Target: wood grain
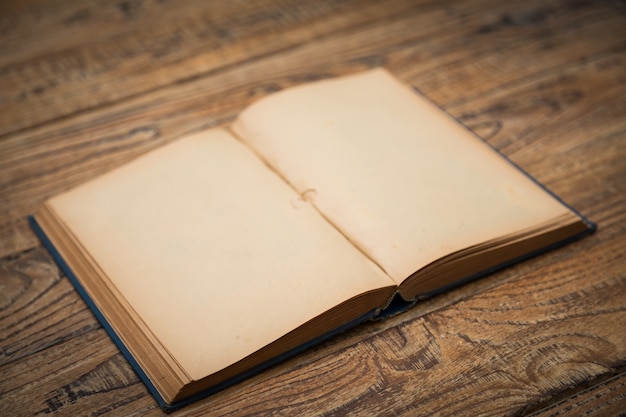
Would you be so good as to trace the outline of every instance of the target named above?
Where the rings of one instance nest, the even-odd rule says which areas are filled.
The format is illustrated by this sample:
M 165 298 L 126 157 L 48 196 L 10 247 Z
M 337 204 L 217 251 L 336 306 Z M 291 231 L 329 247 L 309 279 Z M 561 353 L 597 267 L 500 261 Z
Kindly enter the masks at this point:
M 617 415 L 624 414 L 624 403 L 626 400 L 626 374 L 622 373 L 621 374 L 600 382 L 586 389 L 582 390 L 532 414 L 533 417 L 552 416 L 550 417 L 570 416 L 603 415 Z
M 63 279 L 49 255 L 39 247 L 24 254 L 17 259 L 2 263 L 0 274 L 3 290 L 0 296 L 0 306 L 2 313 L 0 317 L 0 326 L 2 330 L 2 349 L 0 353 L 0 365 L 17 360 L 85 332 L 99 327 L 93 315 L 86 309 L 86 305 L 77 297 L 73 288 L 67 279 Z
M 314 79 L 335 76 L 381 65 L 417 88 L 599 225 L 596 235 L 424 301 L 406 313 L 384 322 L 366 324 L 235 386 L 175 413 L 181 415 L 538 415 L 616 415 L 626 410 L 626 262 L 626 30 L 626 8 L 621 2 L 557 0 L 510 3 L 492 0 L 434 1 L 207 2 L 154 0 L 92 1 L 32 0 L 0 3 L 0 367 L 0 415 L 162 415 L 161 410 L 29 229 L 25 218 L 48 197 L 188 133 L 229 122 L 249 103 L 274 91 Z
M 340 39 L 329 37 L 237 66 L 231 70 L 168 86 L 122 102 L 75 116 L 70 120 L 64 119 L 8 137 L 0 142 L 0 168 L 4 173 L 0 180 L 0 193 L 8 199 L 0 208 L 0 255 L 7 255 L 34 247 L 38 243 L 24 220 L 23 213 L 31 213 L 47 198 L 66 188 L 120 164 L 135 156 L 191 131 L 229 122 L 243 108 L 253 100 L 274 90 L 305 81 L 313 75 L 324 77 L 362 69 L 369 65 L 383 62 L 398 49 L 412 52 L 424 50 L 421 40 L 428 37 L 428 42 L 443 38 L 436 46 L 441 56 L 425 56 L 410 67 L 412 72 L 422 67 L 422 72 L 416 76 L 404 77 L 405 81 L 417 86 L 440 105 L 448 106 L 436 96 L 446 90 L 438 84 L 438 71 L 433 71 L 433 62 L 445 63 L 463 58 L 470 63 L 464 67 L 468 73 L 478 53 L 458 40 L 477 43 L 480 56 L 489 56 L 489 44 L 483 46 L 482 31 L 460 24 L 465 19 L 480 27 L 490 24 L 494 16 L 460 11 L 450 30 L 441 33 L 441 23 L 451 20 L 446 11 L 435 9 L 427 13 L 404 16 L 389 23 L 384 20 L 341 33 Z M 568 68 L 608 57 L 621 60 L 624 54 L 617 46 L 625 44 L 626 38 L 616 36 L 605 28 L 618 25 L 623 21 L 603 9 L 606 22 L 592 22 L 592 28 L 604 34 L 599 43 L 604 54 L 594 51 L 594 57 L 587 57 L 588 52 L 577 48 L 577 38 L 555 32 L 574 53 L 570 60 L 560 63 Z M 547 56 L 538 56 L 533 78 L 520 70 L 510 72 L 521 77 L 513 86 L 547 75 L 546 67 L 555 65 Z M 513 40 L 510 45 L 512 55 L 536 54 L 546 39 L 526 41 Z M 455 86 L 457 103 L 466 94 L 488 94 L 489 90 L 481 92 Z M 540 21 L 538 30 L 550 31 L 551 26 L 558 26 L 549 17 Z M 425 18 L 428 23 L 415 35 L 416 18 Z M 575 21 L 583 19 L 585 10 L 574 9 L 575 17 L 564 16 Z M 349 60 L 343 69 L 333 63 L 341 59 Z M 303 62 L 321 62 L 321 64 L 302 66 Z M 23 109 L 17 113 L 32 113 L 35 109 Z M 402 77 L 402 67 L 398 67 L 397 74 Z M 521 10 L 520 15 L 528 14 L 529 10 Z M 28 154 L 27 162 L 19 163 Z M 496 119 L 490 123 L 502 123 Z
M 7 126 L 0 134 L 18 130 L 158 88 L 253 60 L 268 54 L 285 49 L 328 34 L 404 12 L 412 6 L 410 2 L 393 1 L 384 7 L 376 6 L 376 2 L 353 4 L 340 2 L 318 3 L 259 1 L 215 7 L 215 2 L 196 2 L 171 3 L 130 1 L 116 3 L 99 1 L 88 4 L 78 3 L 74 7 L 60 6 L 52 13 L 31 17 L 33 25 L 43 24 L 41 30 L 51 29 L 55 35 L 41 43 L 39 36 L 25 36 L 19 32 L 20 26 L 8 31 L 6 36 L 9 52 L 4 58 L 0 90 L 4 92 L 7 111 L 0 111 L 0 126 Z M 162 14 L 169 17 L 155 24 L 155 18 Z M 24 51 L 32 51 L 34 56 L 27 56 Z M 280 33 L 281 42 L 275 41 Z

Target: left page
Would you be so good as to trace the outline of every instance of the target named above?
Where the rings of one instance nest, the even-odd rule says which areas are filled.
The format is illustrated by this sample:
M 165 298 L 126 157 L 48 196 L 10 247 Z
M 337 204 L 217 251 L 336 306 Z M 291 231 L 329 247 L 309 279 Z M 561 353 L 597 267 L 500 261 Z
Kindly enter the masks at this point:
M 393 286 L 392 281 L 321 217 L 315 209 L 271 171 L 246 147 L 224 130 L 212 130 L 194 135 L 157 150 L 99 178 L 51 199 L 47 204 L 81 244 L 147 326 L 192 379 L 197 380 L 216 372 L 242 359 L 324 312 L 361 293 Z

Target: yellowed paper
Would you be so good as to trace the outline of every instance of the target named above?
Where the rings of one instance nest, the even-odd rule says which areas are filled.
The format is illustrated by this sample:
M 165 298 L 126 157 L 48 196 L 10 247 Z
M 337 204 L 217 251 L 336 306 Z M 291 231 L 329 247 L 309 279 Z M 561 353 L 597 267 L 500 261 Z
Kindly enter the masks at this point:
M 243 145 L 223 130 L 213 130 L 195 135 L 153 152 L 93 181 L 52 199 L 48 204 L 66 224 L 159 340 L 194 380 L 205 377 L 243 358 L 325 311 L 360 293 L 394 284 L 379 268 L 367 259 Z
M 262 155 L 264 159 L 299 191 L 305 193 L 327 218 L 398 283 L 420 268 L 440 257 L 460 249 L 546 222 L 568 212 L 566 208 L 507 162 L 502 157 L 433 105 L 399 82 L 381 68 L 349 77 L 313 83 L 274 94 L 254 104 L 242 113 L 234 126 L 234 131 Z

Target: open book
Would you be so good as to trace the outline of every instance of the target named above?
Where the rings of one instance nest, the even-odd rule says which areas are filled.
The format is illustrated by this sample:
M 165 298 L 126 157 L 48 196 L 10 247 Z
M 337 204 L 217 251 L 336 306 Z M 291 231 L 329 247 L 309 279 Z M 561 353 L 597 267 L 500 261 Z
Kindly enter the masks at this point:
M 228 129 L 213 129 L 189 136 L 145 155 L 113 171 L 48 200 L 34 216 L 33 227 L 162 406 L 168 409 L 218 390 L 362 320 L 385 314 L 386 306 L 414 300 L 580 236 L 593 229 L 592 225 L 437 107 L 380 68 L 348 77 L 311 83 L 270 95 L 248 107 Z

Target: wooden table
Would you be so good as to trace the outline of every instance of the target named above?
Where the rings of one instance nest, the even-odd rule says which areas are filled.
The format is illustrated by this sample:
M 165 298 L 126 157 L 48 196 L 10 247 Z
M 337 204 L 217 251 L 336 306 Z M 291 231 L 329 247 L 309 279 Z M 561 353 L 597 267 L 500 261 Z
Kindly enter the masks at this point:
M 249 103 L 277 89 L 381 65 L 423 92 L 600 226 L 595 235 L 423 302 L 406 313 L 384 322 L 363 325 L 268 371 L 180 411 L 179 415 L 480 415 L 614 415 L 626 410 L 626 25 L 626 5 L 613 1 L 541 1 L 511 2 L 486 0 L 432 1 L 176 1 L 31 0 L 0 2 L 0 414 L 9 416 L 52 415 L 159 415 L 161 410 L 29 228 L 26 219 L 46 198 L 188 133 L 228 123 Z

